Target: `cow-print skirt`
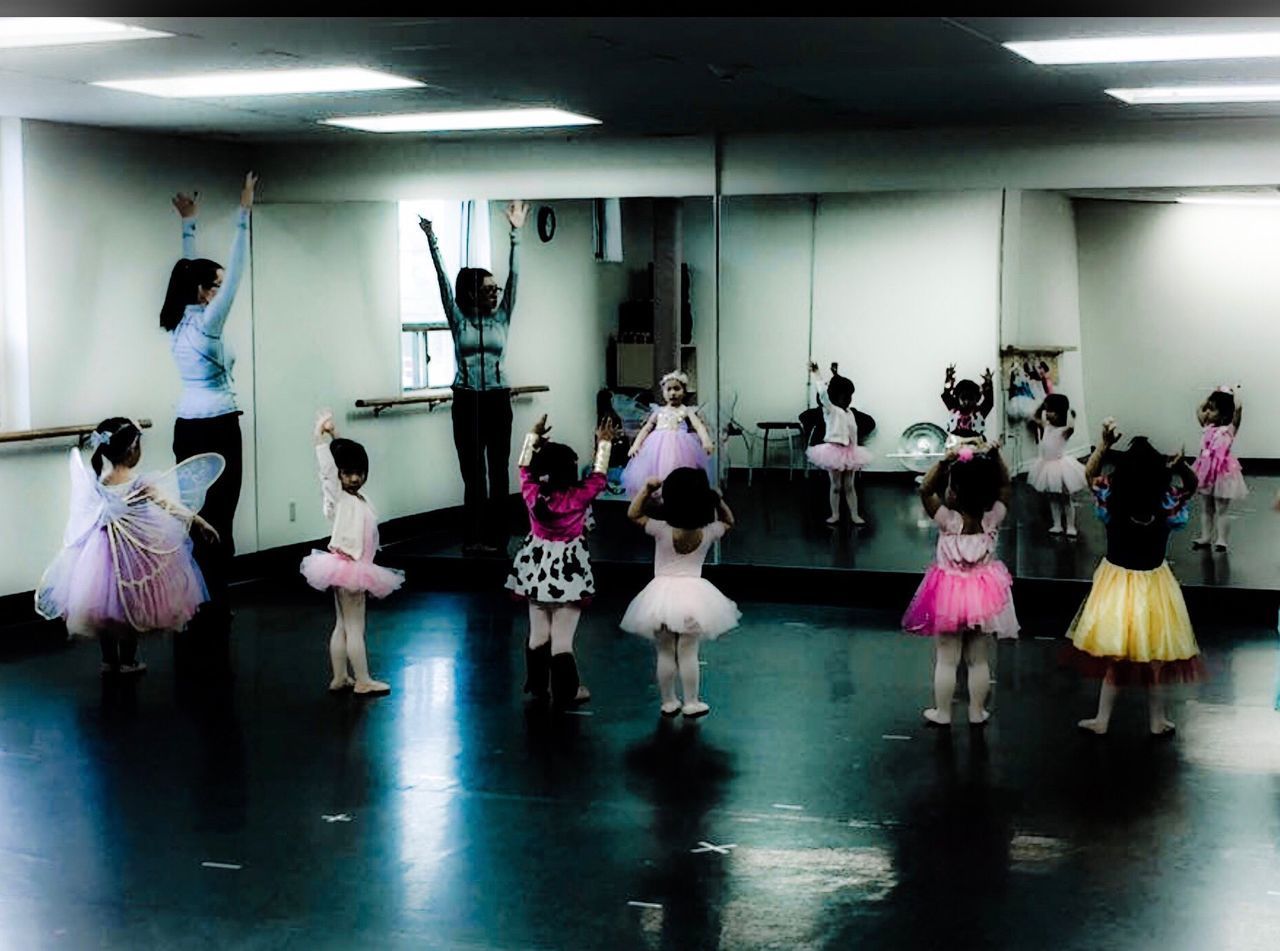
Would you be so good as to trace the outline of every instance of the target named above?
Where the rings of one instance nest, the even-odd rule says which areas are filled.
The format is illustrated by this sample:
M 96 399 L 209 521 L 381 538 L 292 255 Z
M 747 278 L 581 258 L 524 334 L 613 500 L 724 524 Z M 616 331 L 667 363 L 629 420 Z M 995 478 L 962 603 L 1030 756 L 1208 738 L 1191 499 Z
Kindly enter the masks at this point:
M 505 587 L 516 596 L 536 603 L 563 604 L 587 601 L 594 595 L 594 580 L 587 549 L 581 537 L 568 541 L 553 541 L 530 536 L 525 539 L 515 556 Z

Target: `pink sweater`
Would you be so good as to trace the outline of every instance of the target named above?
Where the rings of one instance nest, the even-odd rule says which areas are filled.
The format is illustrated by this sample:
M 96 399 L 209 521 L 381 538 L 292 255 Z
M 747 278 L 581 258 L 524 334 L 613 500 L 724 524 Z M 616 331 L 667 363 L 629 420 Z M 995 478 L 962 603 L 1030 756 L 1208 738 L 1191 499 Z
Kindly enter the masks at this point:
M 520 468 L 521 493 L 529 513 L 532 535 L 543 540 L 568 542 L 581 536 L 591 503 L 607 486 L 607 479 L 603 474 L 593 472 L 580 485 L 544 495 L 542 506 L 537 506 L 541 485 L 529 473 L 528 468 Z M 540 519 L 535 513 L 535 507 L 551 514 L 548 518 Z

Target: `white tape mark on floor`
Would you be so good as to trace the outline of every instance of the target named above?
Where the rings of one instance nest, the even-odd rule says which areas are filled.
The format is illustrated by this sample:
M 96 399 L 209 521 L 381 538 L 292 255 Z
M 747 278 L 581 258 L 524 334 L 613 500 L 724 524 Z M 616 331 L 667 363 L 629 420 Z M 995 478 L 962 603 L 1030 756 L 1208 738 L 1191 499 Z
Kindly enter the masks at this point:
M 708 853 L 712 852 L 722 855 L 727 855 L 729 851 L 737 847 L 736 843 L 732 843 L 724 845 L 719 845 L 709 842 L 700 840 L 698 844 L 699 847 L 689 850 L 694 854 Z
M 912 736 L 899 734 L 882 734 L 882 740 L 908 741 L 913 739 Z
M 802 805 L 779 803 L 772 804 L 772 808 L 783 810 L 802 811 L 806 808 Z
M 344 813 L 339 814 L 329 815 L 322 815 L 321 819 L 327 823 L 348 823 L 354 820 L 351 815 Z
M 595 712 L 586 710 L 566 710 L 563 712 L 569 715 L 584 716 L 593 716 Z
M 628 906 L 641 908 L 654 909 L 663 909 L 663 904 L 632 900 L 627 902 Z
M 210 862 L 206 861 L 201 863 L 203 867 L 230 870 L 241 870 L 242 866 L 238 864 L 215 862 Z

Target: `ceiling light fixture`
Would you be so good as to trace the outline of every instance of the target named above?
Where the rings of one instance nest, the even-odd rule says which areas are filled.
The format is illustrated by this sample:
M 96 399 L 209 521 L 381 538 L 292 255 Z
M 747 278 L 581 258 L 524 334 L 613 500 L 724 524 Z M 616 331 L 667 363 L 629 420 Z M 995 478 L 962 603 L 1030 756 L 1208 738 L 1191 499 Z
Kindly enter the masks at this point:
M 1039 65 L 1064 65 L 1234 59 L 1280 57 L 1280 32 L 1200 35 L 1121 36 L 1034 41 L 1007 42 L 1002 45 L 1013 52 Z
M 96 86 L 168 98 L 209 98 L 354 92 L 422 87 L 422 82 L 362 68 L 338 67 L 332 68 L 260 70 L 256 71 L 226 71 L 207 74 L 141 79 L 97 81 Z
M 343 117 L 320 120 L 324 124 L 377 133 L 439 132 L 530 129 L 535 128 L 559 128 L 601 124 L 600 120 L 557 109 L 529 108 L 496 110 L 441 112 Z
M 1106 88 L 1106 93 L 1129 104 L 1198 104 L 1280 102 L 1280 84 L 1233 84 L 1229 85 L 1196 85 L 1161 87 L 1117 88 Z
M 172 34 L 105 20 L 81 17 L 2 17 L 0 21 L 0 48 L 25 48 L 123 41 L 152 38 L 172 37 Z

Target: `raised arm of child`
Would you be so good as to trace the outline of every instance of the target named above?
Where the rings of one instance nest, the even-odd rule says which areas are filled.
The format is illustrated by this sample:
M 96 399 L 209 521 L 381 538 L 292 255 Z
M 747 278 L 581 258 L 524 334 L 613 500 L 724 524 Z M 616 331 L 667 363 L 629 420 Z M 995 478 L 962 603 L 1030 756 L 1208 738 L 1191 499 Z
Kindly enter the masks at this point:
M 650 520 L 644 511 L 647 504 L 652 495 L 662 486 L 661 480 L 655 477 L 651 477 L 646 482 L 639 493 L 633 499 L 629 507 L 627 515 L 631 521 L 642 527 Z
M 1100 439 L 1085 466 L 1085 476 L 1092 483 L 1101 473 L 1102 467 L 1106 454 L 1120 439 L 1122 434 L 1118 431 L 1114 418 L 1109 417 L 1103 420 Z
M 994 407 L 995 403 L 994 394 L 993 375 L 991 369 L 987 368 L 984 372 L 981 385 L 982 396 L 978 411 L 984 419 L 990 414 Z
M 717 493 L 719 497 L 717 507 L 717 517 L 720 522 L 724 524 L 726 531 L 732 530 L 736 526 L 736 521 L 734 515 L 722 496 Z
M 953 411 L 957 409 L 959 405 L 954 393 L 955 379 L 955 365 L 951 364 L 946 369 L 944 380 L 944 387 L 941 398 L 946 408 Z
M 1233 389 L 1234 408 L 1233 421 L 1233 426 L 1236 430 L 1238 434 L 1242 419 L 1242 404 L 1241 385 L 1237 384 Z
M 942 493 L 951 459 L 951 455 L 935 463 L 925 476 L 920 486 L 919 492 L 922 504 L 927 515 L 932 519 L 943 505 Z

